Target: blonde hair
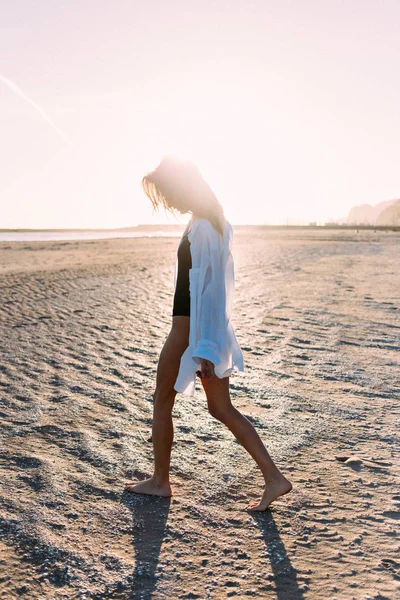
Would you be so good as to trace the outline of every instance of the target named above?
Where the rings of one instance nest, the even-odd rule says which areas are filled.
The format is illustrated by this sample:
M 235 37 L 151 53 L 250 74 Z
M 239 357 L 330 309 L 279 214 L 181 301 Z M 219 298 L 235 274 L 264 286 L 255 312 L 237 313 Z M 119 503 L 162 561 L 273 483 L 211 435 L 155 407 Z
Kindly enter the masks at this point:
M 145 175 L 142 180 L 142 187 L 145 193 L 151 201 L 153 206 L 153 211 L 161 207 L 173 214 L 177 210 L 170 204 L 174 197 L 182 198 L 188 203 L 188 208 L 196 217 L 207 219 L 222 236 L 224 231 L 225 219 L 223 208 L 209 185 L 202 176 L 197 166 L 189 160 L 184 160 L 170 155 L 163 157 L 159 165 L 153 170 Z

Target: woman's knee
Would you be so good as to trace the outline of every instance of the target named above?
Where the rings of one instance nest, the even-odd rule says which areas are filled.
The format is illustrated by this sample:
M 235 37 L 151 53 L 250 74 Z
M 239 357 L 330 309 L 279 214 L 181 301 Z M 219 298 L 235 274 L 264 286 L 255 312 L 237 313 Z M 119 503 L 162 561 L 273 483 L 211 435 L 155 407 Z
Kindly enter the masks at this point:
M 153 394 L 153 404 L 161 408 L 165 408 L 172 409 L 173 405 L 174 405 L 175 399 L 177 392 L 172 388 L 163 386 L 161 387 L 156 387 L 156 388 Z
M 208 411 L 211 416 L 216 419 L 222 421 L 222 414 L 220 409 L 217 408 L 219 407 L 215 404 L 209 402 L 208 405 Z
M 202 379 L 203 388 L 206 395 L 209 413 L 218 420 L 224 422 L 233 408 L 230 397 L 229 390 L 229 377 L 220 379 L 216 377 L 208 382 Z
M 221 402 L 221 398 L 208 398 L 207 401 L 209 414 L 216 419 L 224 423 L 229 418 L 229 414 L 233 411 L 233 407 L 230 401 Z

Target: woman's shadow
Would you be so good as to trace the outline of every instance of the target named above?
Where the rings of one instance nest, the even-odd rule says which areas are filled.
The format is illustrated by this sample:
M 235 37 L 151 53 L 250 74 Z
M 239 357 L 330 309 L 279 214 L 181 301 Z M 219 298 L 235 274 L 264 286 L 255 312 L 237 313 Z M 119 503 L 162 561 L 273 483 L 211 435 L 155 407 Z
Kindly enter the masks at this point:
M 269 582 L 275 584 L 275 590 L 278 600 L 302 600 L 304 596 L 303 590 L 300 588 L 297 576 L 297 572 L 291 563 L 284 544 L 282 540 L 271 511 L 267 510 L 262 512 L 253 512 L 251 515 L 260 530 L 268 555 L 273 574 L 273 578 Z
M 157 583 L 157 569 L 162 542 L 166 534 L 166 525 L 170 508 L 171 498 L 159 497 L 151 495 L 127 493 L 123 497 L 123 502 L 132 513 L 133 544 L 135 551 L 135 564 L 130 599 L 139 598 L 143 600 L 151 599 Z
M 130 599 L 140 598 L 142 600 L 148 600 L 152 598 L 157 584 L 157 570 L 162 543 L 166 535 L 166 527 L 172 498 L 163 498 L 148 495 L 127 493 L 122 500 L 132 513 L 133 540 L 136 556 Z M 291 563 L 272 514 L 269 510 L 251 515 L 261 532 L 268 555 L 273 574 L 270 583 L 274 585 L 278 600 L 303 600 L 304 594 L 299 585 L 296 570 Z

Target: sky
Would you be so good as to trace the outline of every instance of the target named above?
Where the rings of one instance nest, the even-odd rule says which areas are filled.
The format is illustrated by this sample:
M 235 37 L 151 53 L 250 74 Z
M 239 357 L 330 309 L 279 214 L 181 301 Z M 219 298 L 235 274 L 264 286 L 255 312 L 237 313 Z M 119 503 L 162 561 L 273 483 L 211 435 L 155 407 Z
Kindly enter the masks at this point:
M 173 216 L 154 211 L 141 188 L 141 177 L 170 152 L 194 161 L 215 192 L 232 224 L 305 224 L 311 221 L 323 223 L 346 216 L 352 206 L 365 203 L 373 204 L 400 197 L 400 2 L 396 0 L 255 0 L 171 1 L 28 0 L 12 2 L 0 1 L 0 228 L 89 228 L 126 227 L 144 223 L 185 223 L 189 215 Z

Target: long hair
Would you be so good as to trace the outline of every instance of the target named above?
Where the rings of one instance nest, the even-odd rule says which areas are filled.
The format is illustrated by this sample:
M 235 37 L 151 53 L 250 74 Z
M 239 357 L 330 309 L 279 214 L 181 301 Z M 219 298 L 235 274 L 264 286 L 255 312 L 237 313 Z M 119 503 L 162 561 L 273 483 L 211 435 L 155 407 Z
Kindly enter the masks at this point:
M 190 211 L 198 218 L 206 218 L 222 236 L 225 224 L 225 219 L 223 208 L 209 185 L 202 176 L 197 166 L 189 160 L 180 159 L 174 156 L 169 155 L 163 157 L 158 167 L 145 175 L 142 180 L 142 187 L 145 193 L 151 201 L 153 206 L 153 211 L 161 207 L 173 214 L 177 211 L 173 204 L 175 198 L 183 200 Z

